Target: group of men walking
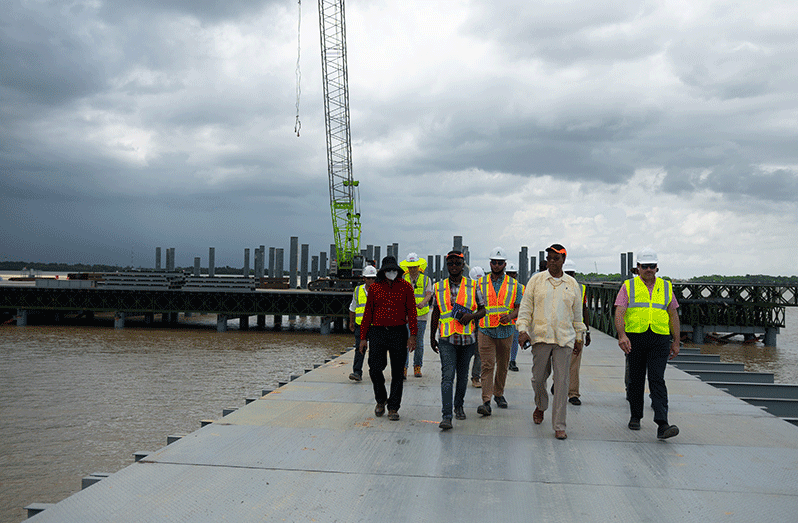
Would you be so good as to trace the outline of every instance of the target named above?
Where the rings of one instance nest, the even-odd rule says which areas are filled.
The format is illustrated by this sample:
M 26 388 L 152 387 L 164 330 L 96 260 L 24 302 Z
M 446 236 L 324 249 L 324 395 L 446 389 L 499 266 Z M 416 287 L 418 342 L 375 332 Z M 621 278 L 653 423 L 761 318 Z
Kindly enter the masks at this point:
M 490 271 L 474 279 L 467 276 L 464 253 L 454 250 L 446 255 L 447 278 L 433 284 L 423 272 L 426 264 L 413 252 L 399 265 L 393 256 L 384 257 L 379 270 L 369 266 L 363 270 L 365 283 L 354 290 L 350 313 L 350 329 L 355 332 L 357 347 L 351 380 L 361 381 L 365 351 L 369 350 L 369 372 L 376 401 L 375 416 L 383 416 L 387 406 L 389 420 L 398 420 L 404 382 L 413 353 L 413 376 L 422 377 L 424 333 L 429 322 L 429 346 L 440 355 L 442 417 L 439 427 L 443 430 L 453 429 L 453 419 L 465 420 L 464 399 L 470 377 L 469 365 L 473 356 L 480 359 L 481 402 L 476 412 L 483 417 L 492 416 L 492 403 L 505 410 L 510 405 L 504 393 L 508 369 L 517 370 L 515 355 L 518 346 L 532 349 L 532 383 L 535 407 L 532 417 L 534 424 L 542 423 L 550 401 L 547 380 L 553 375 L 551 421 L 556 439 L 566 439 L 566 404 L 581 405 L 578 374 L 583 346 L 590 343 L 584 289 L 564 267 L 568 253 L 562 245 L 554 244 L 546 249 L 546 270 L 534 274 L 525 286 L 508 274 L 507 257 L 500 246 L 490 252 Z M 639 430 L 643 412 L 643 392 L 648 375 L 658 439 L 676 436 L 679 428 L 668 423 L 667 390 L 663 379 L 666 361 L 679 353 L 678 307 L 669 282 L 657 277 L 656 253 L 641 252 L 638 265 L 640 275 L 622 285 L 615 304 L 620 347 L 626 355 L 628 372 L 627 399 L 630 405 L 630 430 Z M 390 358 L 391 372 L 390 395 L 386 389 L 384 372 Z

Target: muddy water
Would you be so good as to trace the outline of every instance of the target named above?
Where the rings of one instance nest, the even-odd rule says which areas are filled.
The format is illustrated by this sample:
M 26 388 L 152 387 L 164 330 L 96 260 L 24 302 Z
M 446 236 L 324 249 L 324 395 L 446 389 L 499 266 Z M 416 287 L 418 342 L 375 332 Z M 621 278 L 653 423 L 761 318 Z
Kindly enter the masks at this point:
M 276 388 L 277 382 L 336 355 L 353 344 L 351 334 L 320 335 L 314 322 L 297 319 L 290 332 L 238 331 L 234 321 L 227 333 L 217 333 L 215 316 L 196 316 L 185 319 L 181 316 L 179 328 L 139 327 L 129 321 L 130 328 L 114 329 L 111 323 L 89 326 L 8 326 L 0 328 L 0 522 L 19 522 L 27 517 L 23 507 L 33 502 L 55 503 L 80 490 L 81 478 L 93 472 L 115 472 L 133 462 L 132 453 L 141 450 L 157 450 L 166 445 L 167 435 L 193 432 L 199 428 L 201 419 L 220 419 L 223 408 L 244 406 L 244 399 L 265 388 Z

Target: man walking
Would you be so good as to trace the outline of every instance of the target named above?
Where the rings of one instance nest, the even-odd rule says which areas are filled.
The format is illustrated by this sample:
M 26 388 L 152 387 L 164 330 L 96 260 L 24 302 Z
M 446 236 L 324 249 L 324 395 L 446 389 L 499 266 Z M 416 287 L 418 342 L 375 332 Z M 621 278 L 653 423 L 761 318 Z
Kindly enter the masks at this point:
M 349 375 L 349 379 L 358 382 L 362 380 L 362 370 L 364 359 L 364 354 L 359 350 L 360 340 L 360 329 L 367 299 L 368 289 L 375 280 L 377 275 L 377 271 L 375 267 L 368 265 L 363 270 L 363 275 L 364 283 L 356 287 L 353 293 L 353 297 L 349 309 L 349 329 L 354 332 L 355 340 L 355 347 L 353 369 L 352 373 Z
M 442 420 L 438 426 L 444 431 L 452 428 L 452 409 L 454 403 L 454 416 L 459 420 L 465 420 L 466 416 L 463 405 L 468 382 L 469 363 L 476 346 L 476 339 L 474 322 L 485 315 L 484 301 L 477 287 L 476 281 L 462 276 L 464 264 L 463 254 L 457 250 L 448 252 L 446 260 L 449 277 L 434 284 L 430 330 L 430 345 L 435 352 L 440 354 L 441 362 L 441 375 Z M 452 397 L 455 375 L 456 381 L 453 403 Z
M 432 280 L 424 274 L 427 262 L 419 257 L 415 252 L 411 252 L 399 265 L 406 270 L 403 278 L 413 286 L 417 310 L 417 322 L 418 326 L 417 343 L 414 353 L 413 361 L 414 377 L 422 378 L 422 371 L 424 347 L 424 334 L 430 310 L 429 303 L 432 297 Z M 404 376 L 406 377 L 410 359 L 410 351 L 408 351 L 404 369 Z
M 571 357 L 569 379 L 568 402 L 573 405 L 581 405 L 579 382 L 579 376 L 583 351 L 581 349 L 577 354 L 576 350 Z M 579 283 L 582 303 L 583 317 L 583 322 L 586 327 L 583 348 L 589 346 L 591 342 L 589 327 L 589 312 L 586 305 L 586 299 L 585 286 Z M 576 271 L 576 267 L 572 260 L 566 260 L 563 266 L 563 271 L 568 275 L 575 278 Z
M 416 305 L 412 286 L 399 277 L 403 272 L 393 256 L 386 256 L 383 260 L 375 281 L 370 287 L 361 325 L 360 352 L 365 353 L 367 347 L 370 343 L 369 364 L 369 374 L 373 385 L 376 403 L 375 415 L 379 417 L 384 414 L 386 403 L 389 411 L 388 418 L 393 421 L 400 420 L 398 412 L 400 407 L 403 388 L 403 372 L 407 349 L 414 351 L 416 344 L 417 326 Z M 389 397 L 385 387 L 385 378 L 383 372 L 387 365 L 389 353 L 391 368 L 391 389 Z
M 557 439 L 566 440 L 566 412 L 570 359 L 572 354 L 582 351 L 582 337 L 586 329 L 582 319 L 582 304 L 580 288 L 575 279 L 565 274 L 562 269 L 567 256 L 566 249 L 560 244 L 554 244 L 547 248 L 547 270 L 537 273 L 530 278 L 525 290 L 518 314 L 519 343 L 523 346 L 527 341 L 531 342 L 533 355 L 532 384 L 536 408 L 533 413 L 534 424 L 542 423 L 549 399 L 545 384 L 553 370 L 554 391 L 552 414 L 552 425 Z
M 639 254 L 637 260 L 638 275 L 624 283 L 616 298 L 615 320 L 619 346 L 627 356 L 629 379 L 627 393 L 631 414 L 628 426 L 630 430 L 640 430 L 644 411 L 644 396 L 645 380 L 647 374 L 655 422 L 658 426 L 657 438 L 666 439 L 680 434 L 678 427 L 668 423 L 668 396 L 664 376 L 667 361 L 678 355 L 680 347 L 680 322 L 677 311 L 678 303 L 673 293 L 671 282 L 658 277 L 658 257 L 652 249 L 644 249 Z
M 506 258 L 504 250 L 500 247 L 496 247 L 489 254 L 491 272 L 482 277 L 478 282 L 479 288 L 485 299 L 487 314 L 479 321 L 478 348 L 481 360 L 482 405 L 477 408 L 477 412 L 483 416 L 491 416 L 491 395 L 499 408 L 507 408 L 508 404 L 504 395 L 504 390 L 510 357 L 514 328 L 512 321 L 517 315 L 522 295 L 516 280 L 505 274 Z

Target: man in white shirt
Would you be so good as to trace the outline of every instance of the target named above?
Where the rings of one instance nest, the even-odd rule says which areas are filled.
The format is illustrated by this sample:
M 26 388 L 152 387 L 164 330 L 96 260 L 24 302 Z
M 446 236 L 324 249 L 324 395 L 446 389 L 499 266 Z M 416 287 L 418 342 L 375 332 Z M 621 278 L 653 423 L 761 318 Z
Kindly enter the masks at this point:
M 546 383 L 553 370 L 554 392 L 552 414 L 552 425 L 557 439 L 566 440 L 566 410 L 569 381 L 570 354 L 580 354 L 583 344 L 583 334 L 586 328 L 582 320 L 582 303 L 580 286 L 574 278 L 564 273 L 562 269 L 567 255 L 566 249 L 561 244 L 554 244 L 547 248 L 547 270 L 533 275 L 528 282 L 520 305 L 516 327 L 519 332 L 519 343 L 523 348 L 527 342 L 531 343 L 533 356 L 532 383 L 536 408 L 533 414 L 534 424 L 542 423 L 549 400 Z

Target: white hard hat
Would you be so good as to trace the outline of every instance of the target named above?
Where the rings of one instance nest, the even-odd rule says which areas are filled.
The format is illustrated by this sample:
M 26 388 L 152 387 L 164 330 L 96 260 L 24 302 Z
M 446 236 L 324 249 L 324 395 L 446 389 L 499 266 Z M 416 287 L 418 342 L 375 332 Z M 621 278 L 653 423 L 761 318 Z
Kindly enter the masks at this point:
M 637 255 L 637 264 L 648 264 L 652 263 L 657 264 L 658 262 L 658 258 L 656 253 L 653 249 L 649 248 L 643 248 Z
M 362 272 L 363 277 L 370 278 L 376 278 L 377 276 L 377 270 L 374 266 L 368 265 L 363 270 L 363 274 Z
M 413 252 L 409 253 L 405 260 L 408 264 L 412 265 L 416 265 L 420 264 L 420 259 L 417 253 Z
M 518 272 L 518 269 L 515 263 L 511 262 L 508 262 L 505 269 L 505 272 Z
M 499 260 L 506 261 L 507 257 L 506 257 L 504 249 L 500 247 L 496 247 L 491 250 L 489 255 L 489 259 L 494 260 Z
M 472 267 L 469 273 L 469 277 L 474 280 L 476 280 L 484 276 L 485 274 L 484 270 L 480 267 L 479 266 L 475 266 L 473 267 Z
M 576 267 L 575 263 L 571 260 L 567 258 L 563 265 L 562 270 L 565 272 L 574 271 L 575 273 Z

